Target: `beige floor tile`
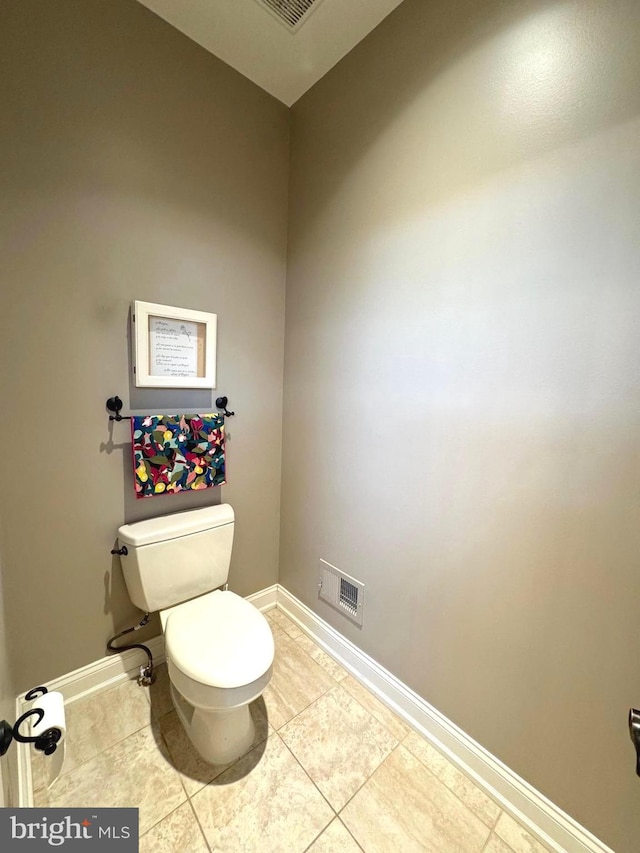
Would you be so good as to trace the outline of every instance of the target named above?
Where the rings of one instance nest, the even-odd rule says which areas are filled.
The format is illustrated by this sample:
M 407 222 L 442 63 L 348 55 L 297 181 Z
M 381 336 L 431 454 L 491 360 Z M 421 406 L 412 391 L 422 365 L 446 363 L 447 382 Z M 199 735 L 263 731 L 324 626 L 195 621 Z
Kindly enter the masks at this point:
M 512 849 L 496 835 L 492 833 L 484 849 L 483 853 L 513 853 Z
M 62 774 L 70 772 L 108 748 L 149 724 L 151 719 L 150 707 L 146 694 L 147 688 L 141 687 L 134 681 L 125 681 L 105 691 L 65 706 L 66 722 L 65 755 Z
M 285 644 L 292 639 L 284 630 L 275 623 L 271 622 L 270 625 L 272 633 L 274 640 L 275 650 L 277 654 L 279 646 Z
M 470 779 L 459 770 L 423 738 L 415 732 L 411 732 L 403 741 L 403 745 L 444 783 L 451 790 L 489 827 L 494 827 L 501 813 L 500 807 L 489 797 Z
M 302 634 L 295 640 L 310 656 L 314 660 L 336 681 L 340 681 L 347 677 L 348 673 L 341 665 L 326 653 L 308 636 Z
M 311 846 L 306 853 L 361 853 L 361 849 L 342 823 L 339 818 L 336 818 Z
M 276 647 L 272 678 L 263 695 L 266 705 L 269 724 L 278 729 L 320 696 L 333 687 L 336 682 L 292 639 L 286 633 L 275 637 Z
M 415 732 L 411 731 L 403 741 L 403 745 L 430 770 L 438 777 L 445 773 L 450 762 L 441 752 L 436 749 L 424 738 Z
M 208 853 L 209 849 L 190 804 L 187 802 L 168 815 L 140 838 L 139 853 Z
M 409 726 L 351 675 L 347 676 L 342 682 L 343 687 L 379 721 L 400 742 L 410 731 Z
M 32 780 L 32 787 L 34 792 L 46 787 L 49 783 L 49 765 L 43 753 L 35 749 L 32 745 L 29 751 L 30 756 Z
M 276 608 L 264 613 L 268 620 L 283 630 L 291 637 L 294 639 L 303 635 L 303 631 L 279 609 Z
M 543 844 L 538 841 L 526 830 L 509 815 L 503 812 L 500 817 L 495 828 L 495 833 L 516 853 L 547 853 L 547 849 Z
M 280 734 L 287 745 L 335 810 L 339 811 L 349 799 L 374 771 L 397 744 L 397 740 L 338 684 L 282 728 Z
M 384 762 L 341 812 L 340 817 L 366 853 L 412 853 L 416 851 L 428 851 L 436 853 L 481 853 L 490 831 L 452 792 L 403 747 L 399 746 Z
M 167 665 L 164 663 L 154 668 L 156 676 L 156 681 L 150 687 L 145 690 L 148 699 L 155 719 L 159 719 L 174 709 L 170 691 L 170 682 Z
M 66 749 L 64 740 L 62 743 L 51 756 L 45 756 L 43 752 L 36 750 L 35 746 L 31 746 L 30 751 L 32 778 L 32 789 L 34 793 L 34 800 L 46 799 L 46 789 L 58 779 L 62 774 L 64 767 L 64 761 Z
M 255 749 L 195 795 L 192 802 L 210 847 L 218 853 L 239 853 L 243 851 L 259 851 L 263 853 L 302 853 L 334 817 L 334 813 L 276 733 L 266 741 L 264 752 L 260 755 L 261 746 Z
M 147 726 L 59 779 L 47 792 L 47 802 L 39 804 L 54 807 L 136 807 L 140 809 L 140 833 L 142 834 L 185 801 L 186 797 L 178 774 L 171 764 L 159 731 L 155 726 Z
M 194 748 L 176 712 L 173 711 L 160 719 L 160 725 L 162 733 L 168 746 L 173 765 L 179 772 L 187 794 L 190 797 L 230 766 L 229 764 L 213 765 L 205 761 Z M 256 736 L 253 746 L 257 746 L 265 740 L 269 732 L 269 726 L 260 708 L 264 709 L 264 703 L 260 699 L 251 704 L 251 711 L 256 729 Z
M 46 788 L 41 787 L 41 788 L 33 790 L 33 799 L 34 807 L 39 808 L 48 808 L 50 804 L 50 794 Z

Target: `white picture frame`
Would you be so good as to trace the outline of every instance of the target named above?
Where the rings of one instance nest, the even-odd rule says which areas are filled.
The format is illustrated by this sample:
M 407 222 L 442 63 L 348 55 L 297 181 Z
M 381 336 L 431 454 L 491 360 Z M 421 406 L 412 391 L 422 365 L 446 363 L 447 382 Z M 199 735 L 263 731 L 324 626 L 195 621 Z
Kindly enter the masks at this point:
M 217 314 L 134 300 L 132 306 L 133 376 L 136 387 L 179 388 L 200 388 L 213 389 L 216 385 Z

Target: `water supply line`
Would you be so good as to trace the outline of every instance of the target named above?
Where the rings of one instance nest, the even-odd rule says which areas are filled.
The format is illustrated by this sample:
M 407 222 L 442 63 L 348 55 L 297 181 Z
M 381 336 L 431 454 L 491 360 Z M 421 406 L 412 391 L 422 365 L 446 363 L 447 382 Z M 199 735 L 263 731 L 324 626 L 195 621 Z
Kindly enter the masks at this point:
M 142 686 L 149 686 L 155 682 L 156 678 L 153 666 L 153 658 L 150 649 L 145 645 L 141 643 L 137 643 L 119 646 L 113 646 L 116 640 L 147 625 L 150 620 L 150 615 L 147 611 L 139 624 L 128 628 L 113 636 L 107 643 L 107 648 L 109 652 L 116 653 L 133 649 L 141 649 L 148 655 L 148 663 L 145 665 L 141 665 L 138 679 L 138 683 Z

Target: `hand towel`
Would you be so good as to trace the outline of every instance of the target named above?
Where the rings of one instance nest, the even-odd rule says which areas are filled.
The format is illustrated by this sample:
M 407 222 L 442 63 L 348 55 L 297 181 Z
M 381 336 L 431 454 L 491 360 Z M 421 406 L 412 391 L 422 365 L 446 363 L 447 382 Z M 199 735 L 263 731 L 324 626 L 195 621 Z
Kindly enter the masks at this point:
M 199 490 L 225 484 L 225 452 L 224 417 L 216 413 L 196 415 L 161 415 L 131 416 L 134 480 L 136 498 L 143 498 L 192 490 Z

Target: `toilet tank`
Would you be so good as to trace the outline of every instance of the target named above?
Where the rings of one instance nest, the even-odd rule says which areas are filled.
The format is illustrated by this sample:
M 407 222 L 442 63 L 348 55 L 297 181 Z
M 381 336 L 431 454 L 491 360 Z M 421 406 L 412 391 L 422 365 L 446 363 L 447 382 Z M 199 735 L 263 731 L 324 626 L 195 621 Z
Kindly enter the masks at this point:
M 118 529 L 119 546 L 126 546 L 128 554 L 121 556 L 121 564 L 130 598 L 137 607 L 148 612 L 162 610 L 220 587 L 227 582 L 232 548 L 234 527 L 234 512 L 229 504 L 186 511 L 125 525 Z

